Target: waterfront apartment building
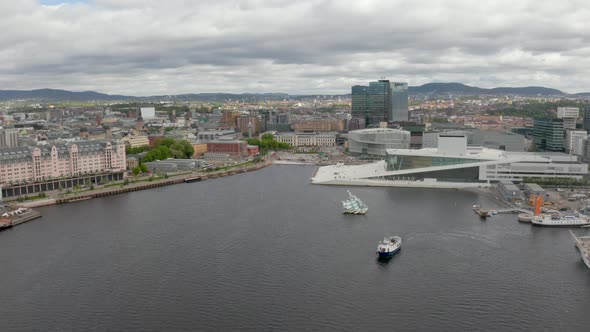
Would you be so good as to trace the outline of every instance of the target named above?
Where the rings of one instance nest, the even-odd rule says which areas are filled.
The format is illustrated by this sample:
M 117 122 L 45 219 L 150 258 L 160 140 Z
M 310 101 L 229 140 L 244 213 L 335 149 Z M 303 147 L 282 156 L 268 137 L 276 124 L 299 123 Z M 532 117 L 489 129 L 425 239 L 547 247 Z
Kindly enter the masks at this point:
M 125 145 L 121 142 L 101 141 L 80 141 L 74 143 L 58 144 L 36 147 L 6 148 L 0 149 L 0 183 L 4 184 L 8 183 L 35 182 L 55 178 L 77 176 L 87 174 L 125 171 L 126 165 Z
M 547 151 L 562 152 L 564 149 L 564 136 L 565 136 L 563 119 L 538 118 L 534 119 L 533 134 L 533 141 L 536 151 Z
M 0 148 L 6 147 L 10 148 L 14 148 L 18 147 L 18 138 L 19 130 L 17 129 L 1 129 L 0 132 Z

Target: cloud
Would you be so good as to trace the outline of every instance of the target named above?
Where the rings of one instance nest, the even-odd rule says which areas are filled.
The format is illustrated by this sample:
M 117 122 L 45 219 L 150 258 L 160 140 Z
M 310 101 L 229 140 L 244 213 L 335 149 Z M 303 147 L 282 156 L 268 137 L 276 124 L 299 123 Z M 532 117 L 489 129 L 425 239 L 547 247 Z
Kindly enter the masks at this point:
M 590 5 L 583 1 L 498 0 L 484 3 L 465 0 L 366 0 L 307 0 L 297 1 L 275 0 L 115 0 L 51 1 L 57 5 L 47 5 L 35 0 L 23 0 L 0 7 L 0 89 L 24 89 L 48 87 L 136 95 L 170 94 L 200 92 L 279 92 L 315 94 L 349 92 L 351 86 L 384 76 L 416 85 L 434 81 L 456 81 L 483 87 L 541 85 L 558 88 L 569 92 L 590 91 L 587 79 L 590 73 L 590 35 L 585 27 L 590 18 Z

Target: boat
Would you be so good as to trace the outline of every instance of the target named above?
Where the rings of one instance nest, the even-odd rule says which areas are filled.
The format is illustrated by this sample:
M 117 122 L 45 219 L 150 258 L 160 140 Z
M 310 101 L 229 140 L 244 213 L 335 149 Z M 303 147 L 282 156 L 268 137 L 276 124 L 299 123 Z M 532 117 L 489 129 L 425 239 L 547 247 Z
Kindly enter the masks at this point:
M 532 213 L 522 213 L 518 215 L 518 221 L 521 222 L 530 223 L 533 218 L 534 218 L 534 214 Z
M 485 209 L 481 208 L 482 207 L 478 205 L 474 205 L 473 208 L 474 212 L 480 216 L 480 217 L 485 219 L 486 218 L 490 216 L 492 216 L 492 212 L 489 211 Z
M 576 248 L 578 249 L 581 255 L 584 262 L 589 269 L 590 267 L 590 236 L 586 236 L 576 237 L 576 236 L 571 230 L 570 232 L 574 239 Z
M 401 250 L 401 237 L 397 236 L 392 236 L 386 237 L 383 241 L 379 242 L 377 249 L 378 259 L 387 259 L 393 256 Z
M 540 215 L 536 215 L 531 221 L 532 224 L 538 226 L 583 226 L 590 225 L 590 221 L 587 216 L 579 215 L 572 215 L 562 216 L 558 214 L 542 214 Z
M 346 214 L 365 214 L 369 210 L 368 209 L 367 205 L 362 202 L 359 198 L 354 195 L 349 191 L 347 191 L 349 195 L 349 196 L 348 200 L 342 201 L 343 209 L 343 213 Z

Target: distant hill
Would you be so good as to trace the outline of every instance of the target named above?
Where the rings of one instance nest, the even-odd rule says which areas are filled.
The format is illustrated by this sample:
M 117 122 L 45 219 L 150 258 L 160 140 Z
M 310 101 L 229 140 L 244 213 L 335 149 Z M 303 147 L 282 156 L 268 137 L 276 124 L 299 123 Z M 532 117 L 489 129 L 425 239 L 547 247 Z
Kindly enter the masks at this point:
M 103 100 L 105 101 L 110 100 L 124 100 L 133 99 L 134 97 L 115 95 L 110 95 L 99 93 L 93 91 L 77 92 L 53 89 L 39 89 L 37 90 L 0 90 L 0 101 L 13 100 L 28 100 L 51 101 L 80 101 Z
M 559 90 L 555 89 L 534 86 L 526 87 L 501 87 L 489 89 L 474 87 L 459 83 L 429 83 L 415 87 L 409 87 L 410 94 L 432 94 L 436 95 L 441 94 L 470 95 L 509 95 L 532 96 L 542 95 L 543 96 L 566 96 L 567 94 Z
M 203 93 L 172 95 L 141 97 L 105 94 L 92 91 L 76 92 L 54 89 L 40 89 L 36 90 L 0 90 L 0 101 L 17 100 L 25 100 L 49 102 L 64 101 L 124 101 L 147 102 L 156 102 L 164 100 L 175 101 L 191 101 L 220 102 L 230 100 L 237 100 L 248 102 L 263 100 L 302 99 L 311 98 L 342 97 L 350 97 L 350 93 L 339 95 L 291 95 L 284 93 L 245 93 L 241 94 L 221 93 Z M 563 97 L 567 96 L 576 97 L 590 97 L 590 92 L 573 94 L 568 94 L 556 89 L 535 86 L 525 87 L 500 87 L 488 89 L 470 86 L 459 83 L 430 83 L 419 86 L 409 86 L 409 95 L 505 95 Z
M 177 95 L 169 95 L 142 97 L 104 94 L 92 91 L 76 92 L 54 89 L 40 89 L 36 90 L 0 90 L 0 101 L 17 100 L 46 101 L 44 102 L 63 101 L 159 101 L 163 100 L 180 101 L 218 101 L 235 100 L 254 101 L 262 99 L 280 99 L 290 97 L 285 93 L 248 93 L 240 94 L 218 93 L 185 94 Z

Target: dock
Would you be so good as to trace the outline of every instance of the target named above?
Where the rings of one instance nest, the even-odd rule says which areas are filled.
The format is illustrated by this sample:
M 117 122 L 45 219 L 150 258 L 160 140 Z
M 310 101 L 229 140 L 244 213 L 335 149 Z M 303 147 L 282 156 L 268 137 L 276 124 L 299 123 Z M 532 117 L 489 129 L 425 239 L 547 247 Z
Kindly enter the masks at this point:
M 18 225 L 22 224 L 27 222 L 41 217 L 42 216 L 40 212 L 31 209 L 27 209 L 24 213 L 16 215 L 11 218 L 3 218 L 0 221 L 0 231 L 6 230 Z

